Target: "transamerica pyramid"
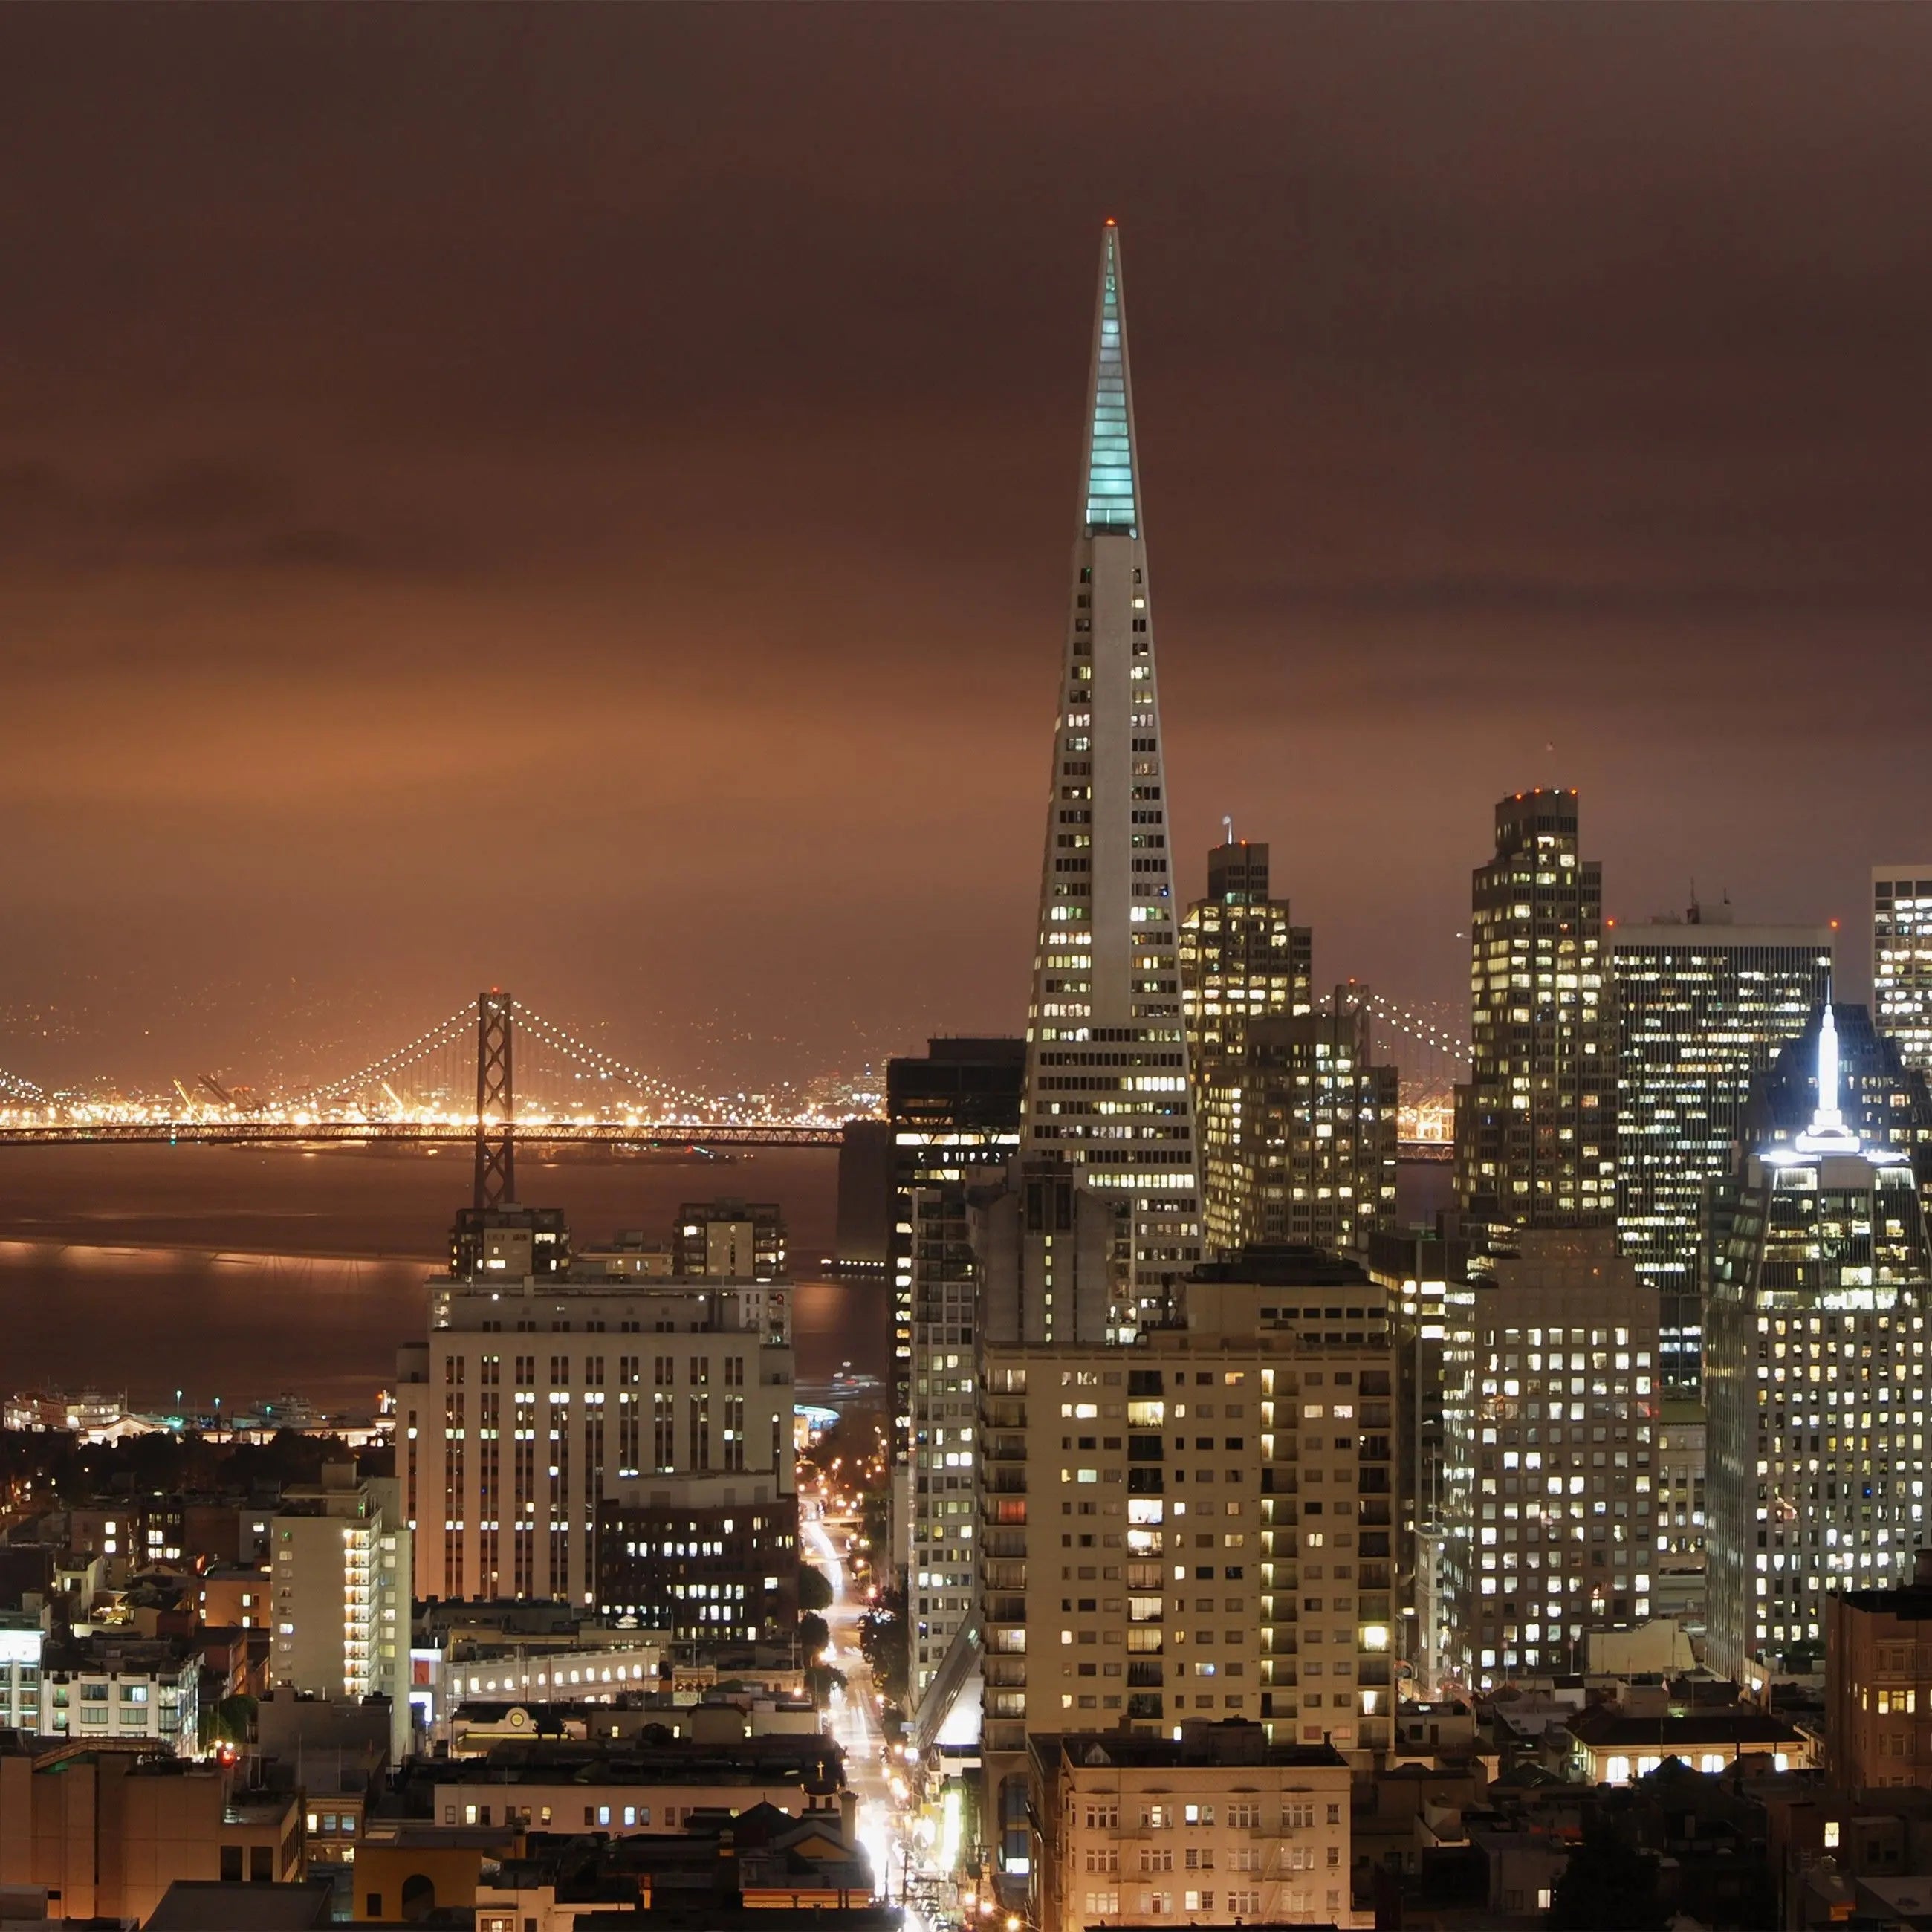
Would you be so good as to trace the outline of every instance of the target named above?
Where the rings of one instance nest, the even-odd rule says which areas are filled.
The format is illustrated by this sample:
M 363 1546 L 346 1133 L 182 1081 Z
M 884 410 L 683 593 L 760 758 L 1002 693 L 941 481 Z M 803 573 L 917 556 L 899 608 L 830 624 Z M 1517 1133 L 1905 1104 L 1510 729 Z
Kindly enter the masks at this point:
M 1195 1140 L 1176 958 L 1176 919 L 1149 585 L 1117 225 L 1103 229 L 1085 441 L 1042 873 L 1022 1137 L 1022 1156 L 1061 1155 L 1078 1168 L 1087 1186 L 1130 1197 L 1132 1252 L 1130 1289 L 1117 1314 L 1119 1340 L 1168 1308 L 1173 1284 L 1200 1258 L 1202 1227 Z

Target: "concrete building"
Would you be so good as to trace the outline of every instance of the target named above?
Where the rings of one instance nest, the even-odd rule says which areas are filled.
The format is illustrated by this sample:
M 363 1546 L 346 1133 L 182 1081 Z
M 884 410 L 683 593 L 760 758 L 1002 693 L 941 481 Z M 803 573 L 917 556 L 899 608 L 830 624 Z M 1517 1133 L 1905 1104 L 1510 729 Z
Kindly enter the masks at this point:
M 1110 220 L 1103 232 L 1073 564 L 1040 892 L 1021 1148 L 1028 1156 L 1061 1155 L 1088 1186 L 1124 1203 L 1130 1220 L 1130 1292 L 1121 1328 L 1163 1317 L 1172 1287 L 1201 1256 L 1201 1213 L 1186 1048 L 1182 1023 L 1166 782 L 1118 230 Z
M 1341 1924 L 1348 1915 L 1351 1867 L 1352 1778 L 1346 1762 L 1328 1745 L 1274 1743 L 1259 1724 L 1232 1720 L 1216 1724 L 1186 1722 L 1170 1738 L 1104 1732 L 1035 1736 L 1029 1752 L 1034 1838 L 1028 1922 L 1040 1932 L 1082 1932 L 1085 1927 L 1178 1921 L 1197 1924 L 1276 1924 L 1318 1919 Z
M 1282 1738 L 1366 1752 L 1387 1746 L 1391 1712 L 1392 1354 L 1383 1294 L 1359 1273 L 1306 1251 L 1264 1250 L 1198 1270 L 1186 1286 L 1185 1322 L 1144 1329 L 1136 1346 L 986 1343 L 981 1374 L 979 1525 L 985 1700 L 981 1738 L 992 1834 L 1007 1875 L 1028 1856 L 1024 1813 L 1026 1741 L 1073 1722 L 1152 1732 L 1200 1718 L 1258 1720 Z
M 680 1277 L 776 1283 L 787 1279 L 786 1232 L 779 1208 L 776 1203 L 752 1203 L 722 1198 L 712 1202 L 688 1202 L 680 1205 L 673 1242 L 674 1273 Z
M 1395 1220 L 1400 1078 L 1394 1064 L 1376 1065 L 1370 1010 L 1338 986 L 1329 1008 L 1292 1017 L 1247 1018 L 1240 1046 L 1198 1062 L 1206 1238 L 1210 1252 L 1222 1254 L 1261 1244 L 1308 1246 L 1333 1252 L 1359 1251 Z
M 1932 1785 L 1932 1550 L 1916 1550 L 1911 1578 L 1892 1587 L 1827 1592 L 1825 1596 L 1826 1726 L 1832 1781 L 1838 1790 L 1854 1792 L 1881 1786 Z
M 1502 800 L 1495 810 L 1495 856 L 1473 874 L 1472 923 L 1472 1071 L 1469 1082 L 1456 1088 L 1455 1186 L 1457 1201 L 1471 1219 L 1505 1228 L 1609 1225 L 1614 1216 L 1617 1076 L 1612 996 L 1602 934 L 1600 867 L 1580 858 L 1576 791 L 1541 788 Z
M 319 1486 L 289 1488 L 274 1519 L 268 1589 L 273 1634 L 268 1669 L 271 1683 L 348 1702 L 377 1695 L 389 1700 L 392 1761 L 400 1761 L 410 1750 L 410 1630 L 413 1534 L 401 1520 L 399 1486 L 393 1479 L 359 1480 L 354 1464 L 326 1465 Z
M 1928 1298 L 1932 1298 L 1932 1262 L 1912 1159 L 1932 1121 L 1925 1076 L 1904 1065 L 1896 1045 L 1875 1034 L 1862 1007 L 1829 1005 L 1762 1077 L 1754 1101 L 1748 1150 L 1714 1201 L 1706 1380 L 1708 1414 L 1707 1661 L 1745 1685 L 1817 1671 L 1823 1650 L 1824 1594 L 1831 1588 L 1872 1589 L 1896 1581 L 1924 1535 Z
M 251 1880 L 261 1884 L 292 1884 L 301 1874 L 303 1820 L 293 1796 L 254 1793 L 238 1786 L 231 1769 L 154 1756 L 152 1744 L 32 1743 L 16 1734 L 0 1736 L 0 1886 L 43 1888 L 67 1922 L 143 1922 L 172 1883 L 178 1880 Z
M 1880 1034 L 1896 1040 L 1906 1066 L 1932 1073 L 1932 861 L 1924 864 L 1887 863 L 1872 867 L 1872 1013 Z
M 1519 1255 L 1496 1261 L 1493 1280 L 1468 1282 L 1449 1290 L 1440 1594 L 1444 1676 L 1468 1690 L 1490 1689 L 1510 1677 L 1575 1670 L 1586 1628 L 1649 1618 L 1654 1564 L 1657 1304 L 1607 1230 L 1523 1232 Z
M 925 1058 L 895 1058 L 887 1068 L 888 1125 L 892 1138 L 894 1348 L 892 1394 L 896 1424 L 892 1527 L 894 1560 L 904 1571 L 913 1636 L 908 1682 L 915 1712 L 949 1648 L 970 1615 L 973 1588 L 971 1450 L 979 1290 L 968 1195 L 975 1183 L 998 1182 L 1018 1148 L 1026 1050 L 1022 1039 L 933 1039 Z
M 1312 1012 L 1312 931 L 1293 925 L 1289 902 L 1270 897 L 1268 844 L 1233 841 L 1232 836 L 1208 854 L 1208 896 L 1190 905 L 1181 922 L 1178 950 L 1181 993 L 1191 1060 L 1197 1070 L 1208 1061 L 1241 1054 L 1250 1020 L 1290 1016 Z
M 571 1262 L 568 1232 L 562 1210 L 530 1208 L 511 1204 L 494 1208 L 459 1208 L 452 1228 L 450 1273 L 456 1278 L 512 1281 L 554 1276 L 567 1271 Z
M 38 1660 L 40 1732 L 44 1738 L 86 1743 L 134 1743 L 144 1739 L 186 1759 L 199 1754 L 200 1660 L 172 1640 L 104 1635 L 47 1641 Z M 16 1712 L 29 1706 L 32 1684 L 22 1670 L 16 1682 Z M 25 1653 L 26 1642 L 16 1639 L 16 1648 Z
M 1708 1186 L 1730 1170 L 1753 1081 L 1829 994 L 1834 939 L 1831 927 L 1737 926 L 1728 904 L 1711 908 L 1693 904 L 1684 916 L 1618 928 L 1611 936 L 1618 1038 L 1617 1222 L 1621 1248 L 1660 1297 L 1660 1373 L 1666 1392 L 1696 1397 L 1701 1378 L 1702 1294 L 1698 1265 L 1703 1198 Z
M 1704 1619 L 1707 1558 L 1707 1416 L 1700 1403 L 1666 1395 L 1661 1399 L 1656 1434 L 1656 1489 L 1657 1559 L 1653 1576 L 1652 1607 L 1658 1616 L 1701 1625 Z
M 513 1282 L 434 1280 L 428 1345 L 404 1352 L 399 1369 L 399 1473 L 415 1546 L 418 1598 L 550 1598 L 589 1605 L 596 1598 L 596 1526 L 604 1502 L 674 1515 L 687 1507 L 680 1484 L 694 1478 L 687 1514 L 716 1510 L 781 1515 L 794 1508 L 794 1358 L 790 1340 L 788 1284 L 720 1279 L 669 1282 L 563 1276 Z M 736 1637 L 763 1622 L 749 1616 L 725 1633 Z

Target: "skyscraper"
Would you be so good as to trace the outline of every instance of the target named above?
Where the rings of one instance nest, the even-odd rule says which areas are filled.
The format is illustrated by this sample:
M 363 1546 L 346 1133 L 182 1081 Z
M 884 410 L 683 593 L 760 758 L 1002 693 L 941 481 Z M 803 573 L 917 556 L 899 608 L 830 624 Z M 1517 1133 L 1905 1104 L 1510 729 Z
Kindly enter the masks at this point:
M 1921 865 L 1889 864 L 1876 866 L 1872 869 L 1874 1020 L 1880 1031 L 1896 1040 L 1906 1064 L 1932 1072 L 1932 861 Z
M 1828 998 L 1833 967 L 1833 935 L 1828 926 L 1742 926 L 1732 924 L 1730 909 L 1693 907 L 1684 918 L 1618 929 L 1611 936 L 1618 1040 L 1617 1214 L 1620 1250 L 1635 1262 L 1641 1279 L 1660 1293 L 1660 1369 L 1666 1392 L 1693 1395 L 1700 1388 L 1702 1318 L 1697 1252 L 1705 1188 L 1730 1171 L 1753 1079 Z
M 1780 1671 L 1815 1671 L 1825 1645 L 1823 1595 L 1828 1588 L 1869 1590 L 1899 1581 L 1924 1534 L 1928 1313 L 1932 1313 L 1932 1258 L 1912 1157 L 1932 1130 L 1932 1094 L 1858 1006 L 1826 1006 L 1804 1035 L 1788 1045 L 1753 1094 L 1750 1147 L 1714 1202 L 1704 1380 L 1709 1411 L 1707 1480 L 1707 1661 L 1748 1687 Z
M 1192 1114 L 1180 994 L 1166 788 L 1118 229 L 1110 220 L 1103 232 L 1083 471 L 1042 873 L 1022 1141 L 1023 1154 L 1063 1156 L 1090 1186 L 1129 1202 L 1132 1226 L 1128 1276 L 1115 1300 L 1110 1324 L 1120 1340 L 1166 1308 L 1171 1288 L 1200 1257 L 1201 1222 Z
M 1262 1244 L 1293 1244 L 1334 1252 L 1365 1248 L 1372 1232 L 1394 1223 L 1400 1076 L 1394 1065 L 1375 1065 L 1369 1010 L 1337 987 L 1332 1004 L 1318 1012 L 1245 1020 L 1241 1048 L 1204 1063 L 1201 1121 L 1206 1241 L 1216 1255 Z
M 910 1632 L 909 1687 L 915 1711 L 972 1610 L 974 1378 L 980 1314 L 967 1196 L 973 1183 L 996 1180 L 1017 1150 L 1025 1049 L 1019 1039 L 933 1039 L 925 1058 L 895 1058 L 887 1066 L 887 1097 L 896 1199 L 892 1242 L 896 1334 L 892 1380 L 895 1418 L 894 1561 L 905 1569 Z
M 1270 898 L 1269 846 L 1230 838 L 1208 852 L 1207 897 L 1190 904 L 1182 921 L 1179 946 L 1180 974 L 1190 1059 L 1198 1080 L 1207 1061 L 1224 1054 L 1240 1054 L 1249 1019 L 1303 1014 L 1312 1010 L 1311 928 L 1293 925 L 1289 902 Z
M 1529 790 L 1501 800 L 1496 808 L 1495 857 L 1473 874 L 1472 929 L 1472 1076 L 1456 1089 L 1455 1185 L 1458 1202 L 1475 1219 L 1502 1226 L 1552 1227 L 1608 1224 L 1614 1214 L 1616 1078 L 1613 1023 L 1602 951 L 1600 867 L 1579 856 L 1577 794 L 1574 789 Z

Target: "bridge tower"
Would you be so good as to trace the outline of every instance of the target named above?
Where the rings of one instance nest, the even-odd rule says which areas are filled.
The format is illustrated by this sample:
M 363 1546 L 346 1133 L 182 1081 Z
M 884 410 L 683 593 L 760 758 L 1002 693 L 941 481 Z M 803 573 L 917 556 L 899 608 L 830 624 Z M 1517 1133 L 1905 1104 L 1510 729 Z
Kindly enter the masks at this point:
M 513 1000 L 494 988 L 478 995 L 474 1207 L 479 1210 L 515 1202 L 513 1054 L 514 1040 Z

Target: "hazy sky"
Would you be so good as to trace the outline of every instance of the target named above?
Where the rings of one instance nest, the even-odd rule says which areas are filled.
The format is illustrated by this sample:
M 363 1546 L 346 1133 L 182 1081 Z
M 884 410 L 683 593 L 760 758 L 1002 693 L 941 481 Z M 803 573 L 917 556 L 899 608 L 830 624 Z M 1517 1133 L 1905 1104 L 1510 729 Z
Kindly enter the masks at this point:
M 1224 814 L 1275 847 L 1277 878 L 1316 929 L 1317 981 L 1354 973 L 1410 1001 L 1458 997 L 1468 870 L 1486 856 L 1495 796 L 1534 782 L 1576 784 L 1610 910 L 1635 918 L 1727 888 L 1746 914 L 1844 918 L 1861 981 L 1864 868 L 1932 851 L 1926 631 L 1932 608 L 1932 248 L 1925 208 L 1932 16 L 1912 8 L 720 6 L 6 8 L 0 19 L 0 1064 L 44 1079 L 352 1064 L 497 980 L 680 1078 L 765 1080 L 1023 1018 L 1100 220 L 1121 220 L 1156 623 L 1184 890 Z

